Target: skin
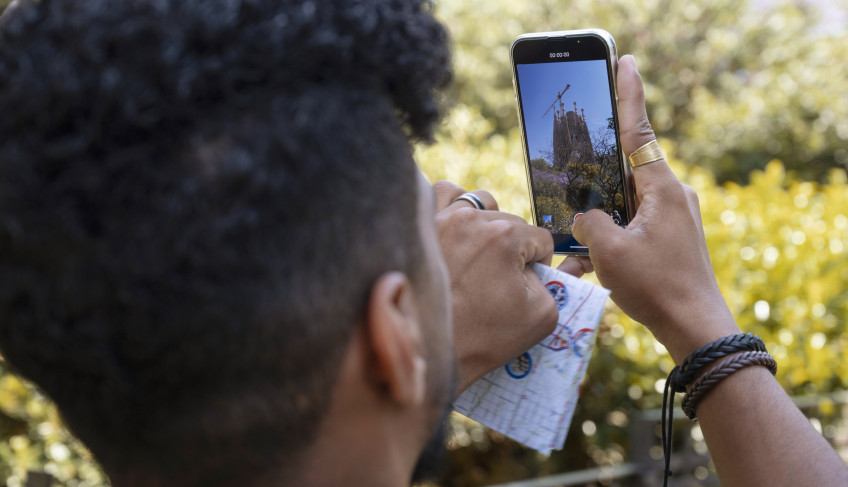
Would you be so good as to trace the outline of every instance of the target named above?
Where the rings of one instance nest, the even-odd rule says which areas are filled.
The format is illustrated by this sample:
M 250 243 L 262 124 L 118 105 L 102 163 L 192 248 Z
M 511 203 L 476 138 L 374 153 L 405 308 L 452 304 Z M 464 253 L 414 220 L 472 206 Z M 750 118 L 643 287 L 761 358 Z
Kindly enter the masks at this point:
M 549 231 L 528 224 L 519 217 L 498 211 L 497 201 L 486 191 L 473 191 L 483 202 L 486 210 L 480 212 L 465 200 L 453 201 L 466 190 L 452 183 L 441 181 L 434 184 L 437 211 L 436 222 L 445 260 L 449 270 L 455 323 L 454 344 L 458 361 L 458 383 L 460 392 L 489 371 L 510 361 L 536 344 L 555 329 L 558 316 L 557 305 L 529 265 L 538 261 L 550 266 L 553 252 L 553 241 Z
M 633 169 L 638 209 L 636 216 L 626 230 L 616 226 L 608 215 L 596 210 L 588 212 L 574 225 L 575 238 L 589 247 L 589 257 L 567 258 L 559 268 L 575 275 L 595 271 L 601 283 L 612 290 L 611 297 L 622 310 L 647 327 L 666 348 L 678 364 L 695 349 L 716 339 L 740 331 L 718 288 L 705 243 L 697 195 L 675 177 L 663 159 Z M 763 367 L 748 367 L 724 379 L 700 403 L 696 412 L 722 486 L 848 486 L 848 468 L 794 405 L 773 376 Z M 633 56 L 623 56 L 618 71 L 619 102 L 623 150 L 628 154 L 655 138 L 646 114 L 641 80 Z
M 416 288 L 408 277 L 397 271 L 381 276 L 372 288 L 367 310 L 349 345 L 334 394 L 334 401 L 296 475 L 287 478 L 283 485 L 313 486 L 326 485 L 398 486 L 408 485 L 418 457 L 444 416 L 445 407 L 461 391 L 482 375 L 514 358 L 553 331 L 558 315 L 555 303 L 529 265 L 535 261 L 551 264 L 553 245 L 551 233 L 528 224 L 518 217 L 497 211 L 497 203 L 489 193 L 476 191 L 488 210 L 474 210 L 468 202 L 453 200 L 465 191 L 452 183 L 438 182 L 432 188 L 419 173 L 419 225 L 429 269 L 422 285 Z M 454 332 L 451 322 L 460 324 Z
M 422 450 L 443 417 L 444 407 L 452 397 L 450 386 L 453 382 L 452 329 L 448 275 L 438 242 L 435 224 L 435 204 L 432 189 L 423 176 L 419 174 L 418 208 L 419 228 L 425 251 L 427 269 L 418 285 L 401 272 L 389 272 L 378 278 L 371 291 L 366 312 L 348 347 L 334 394 L 334 400 L 312 444 L 308 449 L 297 473 L 284 479 L 269 479 L 268 485 L 324 486 L 329 485 L 393 486 L 409 485 L 413 469 Z

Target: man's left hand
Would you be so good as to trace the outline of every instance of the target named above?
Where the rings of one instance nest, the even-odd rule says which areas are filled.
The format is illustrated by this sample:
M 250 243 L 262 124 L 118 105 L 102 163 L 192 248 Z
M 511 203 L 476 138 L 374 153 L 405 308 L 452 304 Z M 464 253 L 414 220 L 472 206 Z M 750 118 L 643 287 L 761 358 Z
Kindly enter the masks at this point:
M 451 182 L 441 181 L 434 185 L 437 209 L 436 222 L 442 251 L 450 275 L 454 323 L 454 340 L 458 366 L 458 392 L 463 391 L 473 382 L 495 368 L 508 362 L 532 347 L 555 329 L 558 316 L 556 304 L 530 265 L 535 262 L 551 265 L 553 242 L 550 231 L 527 224 L 521 217 L 498 211 L 498 205 L 492 195 L 484 191 L 473 192 L 484 204 L 485 210 L 476 209 L 469 201 L 455 199 L 466 191 Z

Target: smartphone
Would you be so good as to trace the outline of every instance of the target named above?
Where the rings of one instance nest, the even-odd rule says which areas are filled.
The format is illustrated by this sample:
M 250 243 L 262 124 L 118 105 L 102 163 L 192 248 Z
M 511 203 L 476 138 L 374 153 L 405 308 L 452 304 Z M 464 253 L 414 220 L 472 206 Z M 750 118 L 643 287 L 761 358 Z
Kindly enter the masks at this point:
M 524 34 L 513 40 L 510 51 L 514 87 L 522 136 L 534 221 L 536 225 L 550 230 L 554 236 L 555 253 L 569 255 L 588 255 L 588 249 L 572 237 L 573 222 L 590 209 L 600 209 L 609 214 L 618 225 L 625 227 L 632 217 L 634 209 L 632 180 L 629 164 L 625 163 L 620 143 L 615 80 L 618 60 L 613 37 L 602 29 L 581 30 Z

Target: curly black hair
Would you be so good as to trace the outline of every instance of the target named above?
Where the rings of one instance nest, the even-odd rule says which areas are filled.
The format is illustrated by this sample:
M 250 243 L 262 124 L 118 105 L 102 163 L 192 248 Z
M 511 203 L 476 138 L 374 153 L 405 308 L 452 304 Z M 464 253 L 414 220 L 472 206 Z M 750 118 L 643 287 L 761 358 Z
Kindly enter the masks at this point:
M 438 91 L 450 80 L 448 37 L 423 0 L 43 0 L 24 2 L 2 20 L 0 40 L 0 349 L 10 364 L 41 387 L 55 401 L 71 429 L 89 446 L 116 485 L 203 485 L 248 484 L 271 468 L 283 471 L 311 441 L 326 409 L 341 357 L 376 277 L 389 270 L 401 270 L 416 278 L 422 256 L 416 213 L 416 174 L 409 140 L 429 140 L 439 115 Z

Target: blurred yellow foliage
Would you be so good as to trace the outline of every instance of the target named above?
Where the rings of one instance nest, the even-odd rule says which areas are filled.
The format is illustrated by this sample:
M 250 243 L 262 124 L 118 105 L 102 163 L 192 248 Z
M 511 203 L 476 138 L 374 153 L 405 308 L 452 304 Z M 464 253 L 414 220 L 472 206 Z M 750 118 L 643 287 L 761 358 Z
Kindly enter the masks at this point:
M 707 240 L 717 277 L 728 302 L 742 329 L 762 335 L 781 366 L 778 376 L 785 387 L 797 392 L 817 392 L 844 385 L 843 378 L 848 378 L 848 363 L 840 359 L 848 341 L 845 329 L 848 318 L 848 188 L 845 171 L 832 168 L 827 185 L 789 180 L 780 161 L 771 161 L 764 171 L 755 171 L 748 186 L 743 187 L 730 183 L 719 189 L 712 188 L 710 178 L 702 174 L 689 179 L 698 183 Z
M 777 158 L 805 179 L 825 180 L 828 168 L 839 165 L 848 168 L 848 97 L 843 96 L 848 70 L 845 48 L 848 38 L 846 5 L 833 2 L 714 0 L 679 1 L 667 0 L 583 2 L 487 0 L 475 0 L 460 2 L 436 1 L 437 12 L 447 25 L 455 41 L 456 80 L 449 99 L 463 109 L 480 112 L 500 135 L 517 126 L 509 64 L 509 47 L 513 38 L 523 33 L 601 27 L 616 38 L 619 55 L 634 54 L 644 81 L 649 116 L 659 135 L 680 142 L 679 153 L 684 163 L 709 168 L 719 181 L 744 181 L 751 169 L 761 169 L 768 160 Z
M 848 78 L 848 33 L 827 23 L 827 15 L 845 19 L 843 8 L 817 17 L 812 4 L 783 1 L 746 3 L 733 0 L 670 1 L 666 0 L 587 2 L 489 0 L 435 1 L 436 10 L 455 40 L 456 81 L 445 97 L 452 107 L 433 145 L 416 147 L 416 158 L 429 178 L 450 180 L 470 189 L 492 191 L 502 210 L 530 219 L 530 204 L 512 89 L 508 47 L 514 37 L 524 32 L 602 27 L 614 34 L 621 54 L 635 53 L 644 80 L 649 113 L 677 175 L 699 193 L 707 243 L 721 288 L 742 329 L 761 335 L 779 362 L 778 380 L 793 394 L 824 392 L 846 387 L 848 362 L 842 360 L 848 320 L 848 177 L 840 166 L 848 163 L 848 98 L 844 94 L 844 80 Z M 450 446 L 453 469 L 444 481 L 451 486 L 477 485 L 605 463 L 619 463 L 626 454 L 627 411 L 659 406 L 657 388 L 674 363 L 646 330 L 610 305 L 603 319 L 599 339 L 565 451 L 545 459 L 477 426 L 456 419 L 452 426 L 457 433 Z M 55 408 L 32 387 L 15 377 L 0 359 L 0 483 L 21 486 L 28 469 L 50 472 L 66 486 L 100 485 L 106 481 L 83 446 L 64 429 Z M 834 405 L 824 404 L 820 412 L 831 415 Z
M 791 394 L 812 394 L 844 389 L 848 378 L 848 363 L 841 359 L 848 343 L 848 178 L 843 169 L 832 169 L 825 184 L 790 179 L 780 161 L 771 161 L 764 170 L 752 172 L 750 185 L 716 184 L 709 171 L 679 162 L 672 141 L 660 140 L 670 155 L 673 171 L 699 194 L 706 238 L 715 271 L 723 293 L 742 330 L 762 336 L 779 363 L 778 379 Z M 659 406 L 662 381 L 674 365 L 662 346 L 641 326 L 610 304 L 599 333 L 599 340 L 564 454 L 556 453 L 549 459 L 539 459 L 492 433 L 475 442 L 472 434 L 480 429 L 461 416 L 451 417 L 455 435 L 451 453 L 452 470 L 444 485 L 480 485 L 612 462 L 626 451 L 626 434 L 609 414 Z M 469 189 L 490 189 L 504 209 L 529 219 L 529 193 L 521 157 L 513 144 L 521 144 L 517 129 L 491 140 L 484 137 L 485 123 L 468 118 L 468 111 L 458 120 L 450 116 L 450 130 L 435 147 L 419 148 L 417 157 L 425 172 L 435 179 L 445 177 Z M 586 420 L 598 425 L 598 433 L 588 438 L 579 429 Z M 574 451 L 584 451 L 590 459 L 583 465 L 575 458 Z M 832 405 L 824 404 L 819 411 L 826 416 L 835 413 Z M 479 142 L 473 146 L 460 144 L 455 137 Z M 513 141 L 505 149 L 503 140 Z
M 844 167 L 848 161 L 848 106 L 842 85 L 848 74 L 848 58 L 841 48 L 848 40 L 846 28 L 821 30 L 823 23 L 809 5 L 776 1 L 752 6 L 743 2 L 615 1 L 565 4 L 552 0 L 527 3 L 496 0 L 436 3 L 455 40 L 456 83 L 448 98 L 453 107 L 433 146 L 417 147 L 416 157 L 431 179 L 448 179 L 470 190 L 485 189 L 493 193 L 503 210 L 530 219 L 529 195 L 509 66 L 509 44 L 515 36 L 527 32 L 602 26 L 617 38 L 619 54 L 634 53 L 644 80 L 649 114 L 677 175 L 699 193 L 708 247 L 720 286 L 742 329 L 762 335 L 779 362 L 778 378 L 791 394 L 826 393 L 846 386 L 848 364 L 840 359 L 845 346 L 848 311 L 848 186 Z M 484 485 L 598 465 L 620 463 L 628 454 L 627 412 L 659 406 L 664 378 L 674 365 L 662 346 L 643 328 L 611 305 L 603 318 L 599 339 L 565 449 L 544 459 L 496 434 L 481 435 L 479 427 L 459 416 L 452 417 L 451 468 L 443 480 L 445 486 Z M 834 414 L 837 409 L 825 403 L 818 410 L 823 415 Z M 838 19 L 845 11 L 827 13 Z
M 848 187 L 845 170 L 832 168 L 826 184 L 791 180 L 780 161 L 771 161 L 764 170 L 751 172 L 751 183 L 743 186 L 733 183 L 718 186 L 709 172 L 696 166 L 688 166 L 675 159 L 675 143 L 663 139 L 663 145 L 671 155 L 671 165 L 680 178 L 698 192 L 707 242 L 716 274 L 729 305 L 743 330 L 761 334 L 781 364 L 779 376 L 786 387 L 796 392 L 828 390 L 842 383 L 838 377 L 848 377 L 848 363 L 838 360 L 848 337 L 843 335 L 848 318 Z M 492 126 L 477 111 L 463 107 L 449 115 L 445 130 L 433 146 L 419 147 L 416 156 L 425 173 L 436 179 L 448 179 L 468 189 L 489 189 L 503 210 L 530 219 L 529 195 L 518 129 L 512 129 L 507 134 L 488 137 Z M 657 352 L 650 338 L 626 316 L 614 312 L 607 315 L 610 327 L 619 322 L 625 329 L 624 336 L 639 337 L 638 342 L 624 339 L 621 355 L 631 360 L 638 358 L 654 364 L 664 358 L 664 351 Z M 673 366 L 668 360 L 662 368 L 666 373 Z M 653 390 L 653 383 L 643 383 L 644 389 Z
M 87 450 L 63 425 L 55 406 L 41 394 L 36 388 L 12 374 L 0 356 L 0 480 L 10 487 L 22 486 L 29 470 L 49 473 L 67 486 L 83 487 L 105 485 L 105 478 Z

